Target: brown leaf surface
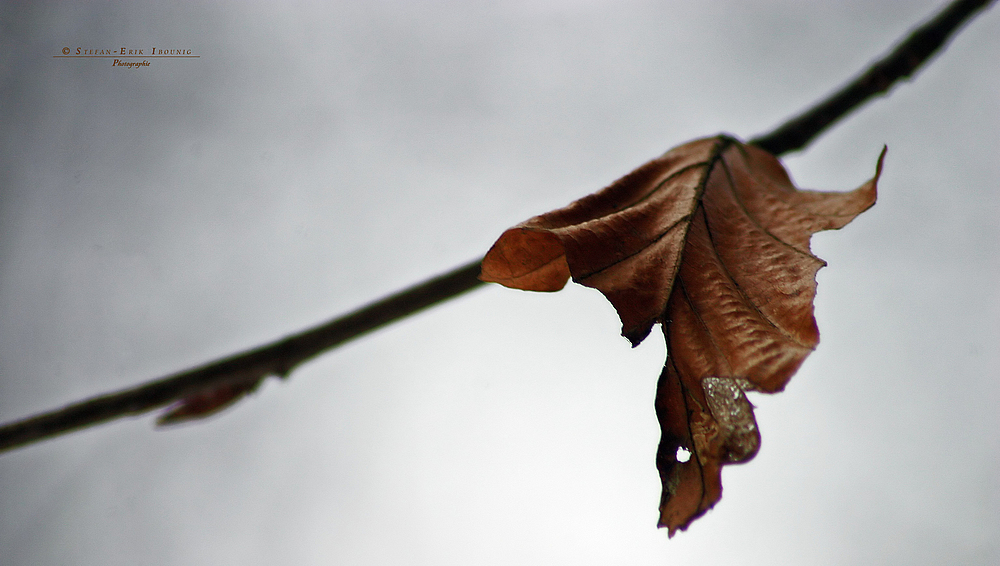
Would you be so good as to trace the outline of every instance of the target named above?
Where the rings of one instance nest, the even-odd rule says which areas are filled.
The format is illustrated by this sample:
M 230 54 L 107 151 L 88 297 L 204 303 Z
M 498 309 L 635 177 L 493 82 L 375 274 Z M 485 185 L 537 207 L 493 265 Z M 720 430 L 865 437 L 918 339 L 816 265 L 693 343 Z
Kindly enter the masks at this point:
M 671 536 L 707 511 L 721 498 L 721 466 L 753 459 L 761 440 L 745 390 L 780 392 L 820 339 L 813 314 L 817 270 L 826 264 L 810 252 L 809 239 L 816 231 L 841 228 L 874 203 L 884 153 L 879 157 L 875 177 L 850 193 L 796 190 L 777 158 L 763 150 L 721 135 L 687 143 L 646 164 L 606 188 L 562 208 L 530 219 L 504 232 L 483 260 L 481 279 L 521 290 L 559 291 L 569 279 L 601 291 L 615 307 L 622 321 L 622 334 L 635 345 L 645 339 L 654 323 L 662 322 L 669 355 L 659 381 L 655 406 L 662 433 L 656 460 L 663 486 L 659 526 L 668 528 Z M 675 457 L 682 447 L 691 457 L 682 463 Z

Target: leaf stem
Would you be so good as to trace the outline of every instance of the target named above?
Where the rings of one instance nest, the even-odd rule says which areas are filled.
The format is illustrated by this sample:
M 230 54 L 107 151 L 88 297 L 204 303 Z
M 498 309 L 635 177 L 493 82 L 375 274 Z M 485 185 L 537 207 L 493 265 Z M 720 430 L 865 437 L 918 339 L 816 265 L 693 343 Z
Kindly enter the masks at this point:
M 341 344 L 479 286 L 480 259 L 393 294 L 315 327 L 245 351 L 135 387 L 95 397 L 0 427 L 0 452 L 121 417 L 140 414 L 202 392 L 223 386 L 258 381 L 270 375 L 286 376 L 304 362 Z M 749 142 L 778 155 L 802 149 L 823 131 L 874 96 L 887 91 L 898 80 L 909 76 L 927 61 L 969 18 L 994 0 L 956 0 L 935 17 L 914 31 L 888 55 L 873 64 L 857 78 L 830 96 L 771 132 Z

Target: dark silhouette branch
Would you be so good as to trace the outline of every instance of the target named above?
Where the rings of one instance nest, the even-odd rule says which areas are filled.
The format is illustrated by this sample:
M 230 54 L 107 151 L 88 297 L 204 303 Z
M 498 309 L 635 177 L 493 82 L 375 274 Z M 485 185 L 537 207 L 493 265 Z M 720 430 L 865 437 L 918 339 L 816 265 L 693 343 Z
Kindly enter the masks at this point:
M 221 390 L 235 391 L 234 400 L 253 389 L 270 374 L 284 377 L 304 362 L 347 341 L 479 286 L 480 259 L 396 293 L 316 327 L 246 351 L 133 388 L 96 397 L 0 427 L 0 451 L 9 450 L 61 434 L 124 416 L 139 414 L 183 400 Z M 778 155 L 801 149 L 827 128 L 874 96 L 887 91 L 898 80 L 908 77 L 938 51 L 964 23 L 994 0 L 956 0 L 933 19 L 914 31 L 888 55 L 875 63 L 858 78 L 808 110 L 770 133 L 757 137 L 750 142 Z M 182 411 L 168 414 L 160 422 L 170 422 L 186 418 Z
M 755 138 L 750 142 L 776 155 L 780 155 L 802 149 L 830 126 L 873 97 L 886 92 L 899 80 L 909 77 L 935 54 L 961 26 L 980 10 L 991 4 L 994 0 L 955 0 L 935 17 L 916 29 L 890 53 L 870 66 L 863 74 L 828 97 L 769 133 Z
M 251 388 L 270 374 L 284 377 L 302 363 L 349 340 L 481 285 L 479 280 L 480 264 L 478 260 L 447 273 L 408 288 L 321 325 L 267 344 L 197 367 L 161 378 L 138 387 L 96 397 L 60 409 L 0 427 L 0 451 L 24 445 L 39 440 L 127 415 L 140 414 L 205 391 L 224 386 L 243 386 Z

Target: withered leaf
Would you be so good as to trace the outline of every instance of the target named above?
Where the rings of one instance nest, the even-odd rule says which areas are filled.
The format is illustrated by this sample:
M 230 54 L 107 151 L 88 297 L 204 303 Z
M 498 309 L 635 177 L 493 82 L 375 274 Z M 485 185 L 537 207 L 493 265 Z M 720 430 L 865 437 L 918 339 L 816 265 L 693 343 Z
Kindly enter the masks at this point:
M 874 204 L 885 149 L 878 159 L 875 177 L 851 192 L 806 191 L 795 188 L 778 160 L 766 151 L 724 135 L 686 143 L 649 162 L 604 189 L 560 209 L 532 218 L 505 231 L 483 260 L 481 279 L 524 290 L 557 291 L 570 279 L 601 291 L 620 314 L 623 335 L 635 346 L 647 336 L 655 323 L 661 322 L 669 354 L 659 381 L 655 405 L 662 433 L 656 460 L 662 483 L 659 526 L 668 528 L 671 536 L 711 508 L 721 497 L 721 470 L 723 465 L 751 460 L 761 441 L 747 391 L 780 392 L 819 340 L 813 312 L 817 272 L 825 263 L 810 252 L 809 239 L 817 231 L 840 228 Z M 677 454 L 682 447 L 691 457 L 678 462 Z

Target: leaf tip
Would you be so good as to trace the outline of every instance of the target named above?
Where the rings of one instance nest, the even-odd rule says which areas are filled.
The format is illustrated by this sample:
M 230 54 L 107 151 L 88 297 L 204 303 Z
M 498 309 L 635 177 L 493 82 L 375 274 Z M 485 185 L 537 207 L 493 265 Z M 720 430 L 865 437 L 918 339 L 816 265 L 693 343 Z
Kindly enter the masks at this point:
M 876 163 L 876 171 L 874 177 L 863 187 L 867 188 L 869 184 L 872 195 L 872 205 L 874 204 L 877 197 L 877 185 L 883 170 L 884 160 L 887 153 L 887 145 L 884 144 Z
M 882 172 L 883 162 L 887 152 L 887 144 L 884 144 L 883 148 L 881 152 L 877 161 L 875 180 L 878 180 Z
M 653 323 L 650 323 L 645 325 L 629 329 L 623 328 L 622 335 L 624 337 L 630 342 L 632 348 L 637 347 L 650 333 L 652 329 Z
M 665 523 L 660 522 L 657 526 L 659 528 L 668 528 L 668 538 L 672 539 L 679 529 L 677 527 L 671 526 Z

